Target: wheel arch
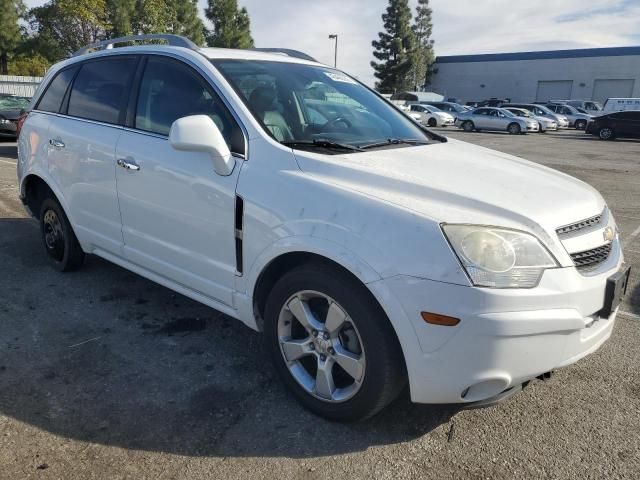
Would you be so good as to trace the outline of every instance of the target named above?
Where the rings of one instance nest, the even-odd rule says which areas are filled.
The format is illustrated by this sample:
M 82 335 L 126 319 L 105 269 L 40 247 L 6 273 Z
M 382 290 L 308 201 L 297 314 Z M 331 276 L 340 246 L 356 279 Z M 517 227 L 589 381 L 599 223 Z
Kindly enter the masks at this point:
M 47 195 L 52 195 L 60 204 L 68 217 L 68 210 L 62 196 L 40 175 L 36 173 L 30 173 L 22 179 L 20 187 L 20 195 L 25 205 L 29 210 L 33 217 L 38 218 L 40 212 L 40 208 Z

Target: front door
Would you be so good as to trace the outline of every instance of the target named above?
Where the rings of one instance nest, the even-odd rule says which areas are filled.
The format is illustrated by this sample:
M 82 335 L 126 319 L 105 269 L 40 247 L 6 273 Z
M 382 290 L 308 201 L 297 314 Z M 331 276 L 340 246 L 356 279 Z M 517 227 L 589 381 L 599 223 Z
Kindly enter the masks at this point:
M 232 295 L 236 271 L 234 226 L 235 190 L 242 162 L 238 157 L 232 175 L 222 176 L 215 173 L 212 160 L 206 153 L 177 151 L 171 147 L 167 137 L 172 123 L 179 118 L 197 114 L 208 114 L 220 128 L 233 154 L 244 154 L 244 138 L 238 125 L 208 83 L 194 69 L 179 61 L 159 56 L 148 56 L 144 68 L 134 113 L 128 123 L 131 128 L 123 132 L 116 149 L 117 164 L 116 173 L 125 255 L 128 260 L 157 274 L 226 305 L 232 305 Z

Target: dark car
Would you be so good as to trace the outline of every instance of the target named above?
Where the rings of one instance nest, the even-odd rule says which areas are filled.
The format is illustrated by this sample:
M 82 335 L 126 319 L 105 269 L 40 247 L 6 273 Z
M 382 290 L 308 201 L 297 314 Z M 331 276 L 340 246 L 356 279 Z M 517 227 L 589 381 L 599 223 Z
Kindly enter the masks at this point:
M 627 111 L 617 112 L 596 117 L 586 125 L 586 132 L 596 136 L 603 140 L 612 140 L 616 138 L 640 138 L 640 110 L 629 110 Z
M 492 97 L 492 98 L 485 100 L 482 101 L 477 103 L 477 107 L 502 107 L 503 105 L 511 102 L 511 99 L 507 98 L 503 99 Z
M 30 99 L 25 97 L 13 96 L 0 96 L 0 138 L 17 138 L 17 123 L 23 110 L 29 105 Z

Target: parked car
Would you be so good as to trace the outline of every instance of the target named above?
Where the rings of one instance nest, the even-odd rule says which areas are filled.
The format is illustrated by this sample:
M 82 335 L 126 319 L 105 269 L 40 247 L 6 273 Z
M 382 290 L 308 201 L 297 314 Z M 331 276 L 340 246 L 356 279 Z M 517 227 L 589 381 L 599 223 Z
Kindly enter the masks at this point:
M 487 405 L 508 398 L 539 375 L 573 363 L 598 349 L 610 336 L 628 277 L 614 219 L 600 193 L 581 181 L 517 157 L 443 137 L 422 128 L 352 76 L 287 49 L 283 54 L 199 47 L 180 36 L 148 35 L 100 41 L 50 68 L 38 89 L 18 139 L 19 194 L 27 209 L 38 219 L 43 245 L 52 266 L 63 272 L 81 267 L 86 254 L 94 254 L 207 305 L 264 332 L 265 347 L 283 383 L 305 407 L 335 421 L 370 417 L 396 398 L 408 383 L 413 402 Z M 526 121 L 496 108 L 524 131 Z M 160 39 L 170 44 L 141 45 L 139 41 Z M 135 39 L 137 46 L 113 48 Z
M 609 98 L 605 103 L 601 114 L 608 113 L 619 111 L 636 110 L 640 110 L 640 98 Z
M 529 110 L 514 108 L 505 108 L 510 112 L 519 117 L 533 119 L 538 122 L 539 129 L 539 133 L 545 133 L 550 130 L 554 131 L 558 129 L 557 123 L 555 120 L 545 117 L 539 117 L 528 111 Z
M 457 103 L 451 102 L 421 102 L 422 104 L 434 106 L 440 110 L 451 114 L 455 118 L 459 112 L 460 113 L 467 111 L 465 107 Z
M 560 103 L 569 105 L 579 110 L 585 110 L 581 113 L 587 113 L 594 116 L 601 114 L 602 110 L 602 106 L 599 102 L 588 100 L 550 100 L 549 104 L 550 103 Z
M 528 132 L 536 132 L 540 129 L 537 120 L 528 118 L 518 117 L 511 112 L 502 108 L 480 107 L 470 111 L 458 114 L 455 124 L 467 132 L 484 130 L 505 131 L 511 134 L 524 134 Z
M 477 107 L 500 107 L 505 104 L 511 102 L 511 99 L 504 99 L 492 98 L 490 99 L 489 99 L 478 102 Z
M 595 118 L 589 122 L 586 128 L 586 132 L 597 136 L 603 140 L 612 140 L 616 138 L 640 138 L 640 110 L 618 112 L 602 115 Z
M 557 122 L 558 128 L 569 128 L 569 121 L 567 117 L 563 115 L 555 113 L 548 109 L 546 106 L 538 104 L 527 104 L 511 103 L 503 105 L 503 108 L 518 108 L 527 110 L 534 114 L 535 116 L 548 118 Z
M 576 108 L 566 104 L 558 104 L 550 103 L 545 106 L 553 112 L 565 116 L 569 121 L 569 126 L 579 130 L 584 130 L 587 124 L 593 117 L 587 114 L 579 112 Z
M 27 108 L 30 102 L 30 99 L 25 97 L 13 96 L 8 95 L 0 97 L 0 138 L 8 138 L 12 139 L 17 137 L 17 124 L 22 111 Z
M 419 122 L 424 125 L 431 127 L 437 127 L 435 126 L 444 127 L 454 125 L 454 118 L 451 114 L 442 111 L 432 105 L 420 104 L 411 104 L 409 107 L 412 114 L 417 114 L 419 117 Z

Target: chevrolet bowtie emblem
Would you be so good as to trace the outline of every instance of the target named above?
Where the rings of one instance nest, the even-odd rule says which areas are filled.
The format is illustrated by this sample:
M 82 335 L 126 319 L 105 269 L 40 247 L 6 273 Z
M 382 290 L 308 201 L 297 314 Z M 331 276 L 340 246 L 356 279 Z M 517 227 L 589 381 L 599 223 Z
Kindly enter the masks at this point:
M 608 242 L 613 240 L 615 235 L 614 229 L 610 226 L 609 226 L 605 228 L 603 232 L 603 236 L 604 240 Z

